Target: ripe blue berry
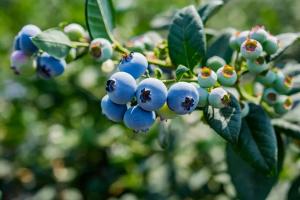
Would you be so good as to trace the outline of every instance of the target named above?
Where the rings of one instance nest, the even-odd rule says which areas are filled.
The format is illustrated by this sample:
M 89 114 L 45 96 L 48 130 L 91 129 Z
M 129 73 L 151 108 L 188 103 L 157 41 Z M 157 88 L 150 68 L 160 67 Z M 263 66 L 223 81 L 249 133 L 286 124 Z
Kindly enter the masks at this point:
M 264 101 L 270 105 L 274 105 L 278 100 L 279 98 L 279 94 L 272 88 L 266 88 L 264 91 L 263 96 L 264 97 L 262 97 Z
M 140 82 L 140 83 L 137 88 L 136 95 L 137 101 L 139 106 L 145 110 L 149 111 L 153 111 L 158 109 L 163 106 L 166 101 L 168 92 L 166 87 L 163 82 L 157 79 L 153 78 L 147 78 Z
M 19 35 L 17 35 L 14 40 L 13 47 L 14 51 L 19 50 L 21 50 L 20 43 L 20 39 Z
M 107 40 L 103 38 L 96 38 L 98 39 L 94 39 L 90 44 L 89 50 L 92 56 L 99 62 L 103 62 L 111 58 L 113 53 L 113 51 L 111 43 Z
M 227 106 L 230 102 L 230 96 L 227 91 L 220 87 L 216 88 L 214 88 L 210 93 L 208 99 L 210 105 L 215 108 L 222 108 Z
M 135 94 L 137 86 L 135 80 L 132 76 L 127 73 L 123 72 L 117 72 L 110 77 L 106 84 L 106 90 L 109 96 L 110 100 L 117 104 L 125 104 L 131 101 Z
M 126 72 L 130 74 L 136 79 L 140 77 L 145 73 L 148 66 L 148 63 L 146 57 L 142 54 L 137 52 L 133 52 L 129 54 L 124 56 L 121 60 L 119 66 L 119 70 L 123 72 Z
M 135 106 L 130 108 L 125 112 L 125 113 L 123 121 L 124 121 L 125 126 L 137 132 L 144 132 L 148 131 L 155 121 L 155 112 L 151 111 L 146 111 L 139 107 L 140 106 Z
M 33 75 L 35 72 L 34 64 L 33 60 L 30 56 L 26 54 L 22 51 L 16 50 L 18 51 L 14 51 L 11 55 L 11 68 L 17 76 L 18 75 Z
M 290 76 L 286 76 L 280 71 L 278 71 L 276 75 L 276 78 L 274 84 L 274 89 L 281 94 L 287 94 L 291 89 L 293 85 L 293 78 Z
M 217 70 L 225 65 L 226 65 L 226 63 L 224 59 L 218 56 L 214 56 L 212 57 L 211 57 L 207 60 L 206 65 L 210 68 L 215 71 L 217 71 Z
M 268 70 L 266 74 L 261 74 L 256 77 L 256 80 L 265 86 L 271 86 L 274 82 L 276 78 L 276 73 L 272 70 Z
M 235 84 L 237 80 L 237 74 L 234 68 L 234 67 L 227 65 L 223 66 L 225 67 L 220 68 L 217 72 L 218 80 L 221 85 L 226 86 L 231 86 Z
M 167 101 L 168 107 L 176 113 L 182 115 L 189 113 L 191 113 L 197 106 L 199 99 L 199 95 L 197 89 L 193 84 L 185 82 L 180 82 L 173 84 L 170 88 L 168 92 Z
M 81 41 L 85 36 L 85 29 L 80 25 L 76 23 L 72 23 L 64 27 L 64 31 L 68 36 L 71 41 Z
M 261 56 L 259 57 L 254 60 L 247 59 L 247 66 L 249 71 L 254 74 L 258 74 L 268 69 L 268 66 L 266 62 L 264 57 Z
M 57 76 L 61 75 L 63 73 L 66 66 L 66 64 L 65 60 L 59 59 L 56 58 L 46 53 L 43 53 L 42 55 L 37 58 L 37 72 L 40 77 L 46 79 L 50 79 Z
M 20 39 L 19 42 L 21 50 L 30 55 L 35 53 L 39 50 L 38 49 L 33 43 L 31 39 L 31 37 L 33 37 L 40 33 L 41 32 L 40 28 L 34 25 L 27 25 L 23 27 L 19 34 Z
M 263 48 L 265 52 L 271 55 L 272 54 L 276 53 L 276 51 L 277 51 L 279 47 L 279 43 L 277 38 L 276 37 L 269 34 L 266 40 L 263 44 Z
M 274 106 L 274 109 L 276 113 L 281 115 L 287 113 L 290 109 L 291 111 L 292 105 L 293 107 L 293 102 L 291 98 L 292 97 L 284 96 L 280 96 L 278 100 Z
M 217 80 L 217 75 L 214 71 L 207 67 L 203 67 L 200 69 L 200 73 L 198 75 L 198 82 L 200 86 L 204 88 L 208 88 L 214 86 Z
M 253 28 L 252 29 L 250 33 L 250 38 L 256 40 L 262 44 L 266 41 L 268 34 L 264 27 L 262 26 L 256 26 Z
M 110 100 L 108 95 L 105 95 L 102 99 L 100 105 L 101 103 L 101 107 L 102 113 L 103 114 L 109 119 L 115 122 L 119 122 L 123 121 L 123 119 L 124 115 L 127 110 L 127 106 L 125 105 L 116 104 L 114 103 Z
M 259 57 L 261 54 L 263 50 L 261 45 L 258 41 L 251 39 L 247 39 L 241 46 L 241 50 L 240 48 L 241 53 L 244 58 L 253 60 Z
M 208 103 L 208 98 L 209 94 L 207 90 L 207 89 L 200 87 L 198 84 L 194 83 L 193 84 L 197 89 L 199 96 L 198 106 L 201 107 L 205 107 Z

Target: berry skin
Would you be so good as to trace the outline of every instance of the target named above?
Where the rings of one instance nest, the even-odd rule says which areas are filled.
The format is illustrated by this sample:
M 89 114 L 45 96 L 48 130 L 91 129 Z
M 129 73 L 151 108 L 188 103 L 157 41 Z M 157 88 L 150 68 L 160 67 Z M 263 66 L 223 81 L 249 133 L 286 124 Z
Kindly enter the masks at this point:
M 124 115 L 127 110 L 127 106 L 125 105 L 116 104 L 114 103 L 110 100 L 108 95 L 105 95 L 102 99 L 100 104 L 101 106 L 102 114 L 103 114 L 109 119 L 115 122 L 122 122 L 123 120 Z
M 71 41 L 81 41 L 85 36 L 85 30 L 81 25 L 74 23 L 72 23 L 64 27 L 64 31 L 68 36 Z
M 37 57 L 37 72 L 40 77 L 46 79 L 50 79 L 57 76 L 61 75 L 63 73 L 66 66 L 66 64 L 65 60 L 55 58 L 46 53 L 43 53 L 41 56 Z
M 140 82 L 140 83 L 137 88 L 136 95 L 137 101 L 139 106 L 143 109 L 147 111 L 153 111 L 158 109 L 164 105 L 166 101 L 168 92 L 166 87 L 163 83 L 163 82 L 157 79 L 153 78 L 147 78 Z
M 13 47 L 13 48 L 16 52 L 16 50 L 21 50 L 20 43 L 20 39 L 19 35 L 17 35 L 14 40 Z
M 254 74 L 258 74 L 268 69 L 268 65 L 267 65 L 264 57 L 261 56 L 259 57 L 254 60 L 247 59 L 247 66 L 249 71 Z
M 203 108 L 201 107 L 205 107 L 208 103 L 208 98 L 209 94 L 207 90 L 207 89 L 201 87 L 197 84 L 196 83 L 192 83 L 197 89 L 199 96 L 198 107 Z
M 214 86 L 217 80 L 217 75 L 214 71 L 207 67 L 202 67 L 199 74 L 198 75 L 198 82 L 200 86 L 204 88 L 208 88 Z
M 263 48 L 265 52 L 271 55 L 272 54 L 276 53 L 279 47 L 279 43 L 277 38 L 276 37 L 269 34 L 266 40 L 263 44 Z
M 215 71 L 217 71 L 217 70 L 225 65 L 226 65 L 226 63 L 224 59 L 218 56 L 214 56 L 212 57 L 211 57 L 207 60 L 206 65 L 210 68 Z
M 217 72 L 218 80 L 221 85 L 226 86 L 231 86 L 235 84 L 237 80 L 237 74 L 234 68 L 234 67 L 227 65 L 223 66 L 225 67 L 220 68 Z
M 129 54 L 124 56 L 121 60 L 119 66 L 119 70 L 130 74 L 136 79 L 140 77 L 145 73 L 148 66 L 148 63 L 146 57 L 142 54 L 137 52 L 133 52 Z
M 170 88 L 168 92 L 167 101 L 167 103 L 170 109 L 176 113 L 182 115 L 189 113 L 191 113 L 197 106 L 199 99 L 199 95 L 197 89 L 193 84 L 185 82 L 179 82 L 174 84 L 173 84 Z
M 287 94 L 291 89 L 293 85 L 293 78 L 290 76 L 286 76 L 280 71 L 278 71 L 276 75 L 276 78 L 274 84 L 274 88 L 278 93 L 283 94 Z
M 253 60 L 259 57 L 261 54 L 263 50 L 261 45 L 258 41 L 251 39 L 247 39 L 241 46 L 241 50 L 240 48 L 241 53 L 244 58 Z
M 240 46 L 238 42 L 237 37 L 237 36 L 241 33 L 237 32 L 231 36 L 229 40 L 229 46 L 234 50 L 239 50 L 240 48 Z
M 134 130 L 136 132 L 144 132 L 148 131 L 155 121 L 156 115 L 155 117 L 155 112 L 151 111 L 146 111 L 139 107 L 139 106 L 136 106 L 129 108 L 125 113 L 123 120 L 125 125 L 129 128 Z
M 278 100 L 279 98 L 279 94 L 272 88 L 266 88 L 264 91 L 263 96 L 264 97 L 262 97 L 264 101 L 270 105 L 274 105 Z
M 76 48 L 71 48 L 68 54 L 65 58 L 66 62 L 69 63 L 75 60 L 77 55 L 77 51 Z
M 166 102 L 160 109 L 156 111 L 157 114 L 160 118 L 162 120 L 172 119 L 172 118 L 176 117 L 176 113 L 169 108 Z
M 293 102 L 291 98 L 292 97 L 284 96 L 280 96 L 278 102 L 277 101 L 274 107 L 275 112 L 280 115 L 282 115 L 286 113 L 290 110 L 291 110 L 292 106 L 293 106 Z
M 269 86 L 273 84 L 276 78 L 276 73 L 272 70 L 268 70 L 266 74 L 260 75 L 259 74 L 256 78 L 256 80 L 265 86 Z
M 37 52 L 38 50 L 38 49 L 33 43 L 31 39 L 31 37 L 33 37 L 40 33 L 42 31 L 37 26 L 33 25 L 27 25 L 23 27 L 19 34 L 20 39 L 19 40 L 20 49 L 26 53 L 27 54 L 31 55 Z
M 257 26 L 253 28 L 252 29 L 249 35 L 251 39 L 252 39 L 256 40 L 262 44 L 266 41 L 268 34 L 264 27 L 262 26 Z
M 113 53 L 113 49 L 111 43 L 107 40 L 103 38 L 96 38 L 98 39 L 94 39 L 90 44 L 89 50 L 91 55 L 99 62 L 103 62 L 111 58 Z
M 33 75 L 35 72 L 34 64 L 33 60 L 30 56 L 26 54 L 22 51 L 16 50 L 18 51 L 14 51 L 11 55 L 11 68 L 17 76 L 18 75 Z
M 246 117 L 248 115 L 250 108 L 249 109 L 249 104 L 246 102 L 242 101 L 241 103 L 240 101 L 241 113 L 242 118 Z
M 236 34 L 237 40 L 238 50 L 244 42 L 249 38 L 250 31 L 241 31 L 243 32 L 237 32 Z
M 116 72 L 116 73 L 112 75 L 109 79 L 106 84 L 106 90 L 111 101 L 112 101 L 117 104 L 125 104 L 131 101 L 131 100 L 135 95 L 136 89 L 137 87 L 135 79 L 127 73 L 123 72 Z
M 223 108 L 227 106 L 230 102 L 230 96 L 227 91 L 220 87 L 216 88 L 214 88 L 210 93 L 208 99 L 210 105 L 215 108 Z

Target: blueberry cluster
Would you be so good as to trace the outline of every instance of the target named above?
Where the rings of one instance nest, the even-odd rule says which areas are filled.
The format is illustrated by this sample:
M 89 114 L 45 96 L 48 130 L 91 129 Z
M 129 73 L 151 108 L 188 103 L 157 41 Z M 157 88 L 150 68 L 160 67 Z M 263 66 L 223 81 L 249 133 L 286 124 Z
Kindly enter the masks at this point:
M 273 107 L 275 112 L 279 114 L 283 114 L 291 109 L 293 103 L 291 98 L 287 95 L 291 89 L 293 85 L 293 78 L 289 76 L 284 74 L 279 68 L 272 66 L 272 63 L 268 63 L 268 58 L 278 50 L 279 46 L 279 42 L 277 38 L 266 31 L 264 27 L 260 26 L 256 26 L 249 31 L 238 32 L 230 38 L 230 44 L 231 48 L 240 52 L 240 56 L 244 59 L 246 64 L 245 68 L 256 77 L 256 81 L 260 83 L 265 87 L 262 98 L 267 104 Z
M 236 75 L 234 75 L 232 67 L 225 65 L 218 70 L 218 75 L 207 67 L 203 67 L 199 76 L 199 83 L 177 82 L 171 85 L 168 90 L 162 80 L 154 78 L 146 78 L 142 80 L 137 84 L 136 80 L 145 74 L 148 64 L 147 60 L 143 54 L 136 52 L 126 55 L 122 58 L 118 67 L 119 71 L 113 74 L 106 83 L 106 89 L 107 95 L 102 98 L 101 103 L 102 113 L 109 119 L 115 122 L 122 122 L 129 128 L 137 132 L 145 132 L 153 125 L 157 116 L 163 119 L 168 119 L 173 118 L 176 114 L 181 115 L 190 113 L 198 107 L 203 107 L 209 104 L 217 108 L 221 108 L 227 105 L 230 101 L 230 95 L 221 87 L 210 89 L 216 83 L 217 77 L 227 85 L 231 85 L 235 83 L 236 79 Z M 225 76 L 228 72 L 229 76 Z

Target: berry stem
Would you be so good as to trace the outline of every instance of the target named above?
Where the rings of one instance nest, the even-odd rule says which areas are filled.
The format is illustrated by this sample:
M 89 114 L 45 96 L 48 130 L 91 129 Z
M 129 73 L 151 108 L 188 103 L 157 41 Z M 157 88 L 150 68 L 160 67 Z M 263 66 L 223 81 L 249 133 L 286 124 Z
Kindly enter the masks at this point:
M 81 47 L 89 47 L 89 43 L 81 42 L 74 42 L 73 40 L 72 45 L 74 48 Z
M 162 80 L 163 83 L 168 84 L 178 82 L 176 79 L 171 79 L 167 80 Z M 182 79 L 179 81 L 188 82 L 198 82 L 198 80 L 196 79 Z

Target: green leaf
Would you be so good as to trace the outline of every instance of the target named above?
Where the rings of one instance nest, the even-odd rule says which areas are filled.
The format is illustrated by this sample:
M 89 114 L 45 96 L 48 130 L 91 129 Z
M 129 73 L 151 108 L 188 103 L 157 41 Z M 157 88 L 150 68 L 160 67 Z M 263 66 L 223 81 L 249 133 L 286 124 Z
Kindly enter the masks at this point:
M 182 65 L 179 65 L 176 70 L 176 81 L 177 81 L 181 80 L 184 74 L 189 71 L 189 68 L 186 67 Z
M 97 38 L 105 38 L 111 41 L 113 40 L 113 37 L 112 32 L 115 25 L 114 12 L 114 8 L 111 0 L 86 0 L 86 9 L 85 7 L 86 22 L 88 29 L 90 35 L 92 39 Z
M 239 153 L 242 158 L 247 161 L 255 168 L 264 174 L 273 175 L 277 172 L 277 148 L 276 137 L 274 129 L 269 118 L 262 108 L 256 104 L 250 103 L 249 105 L 250 109 L 249 113 L 242 121 L 242 125 L 241 130 L 239 135 L 238 144 L 234 147 L 235 151 Z
M 231 100 L 230 104 L 226 107 L 221 109 L 217 109 L 210 106 L 207 106 L 204 110 L 204 116 L 207 122 L 210 126 L 213 129 L 222 137 L 227 141 L 232 144 L 234 145 L 238 143 L 238 140 L 241 127 L 241 112 L 240 105 L 237 99 L 232 95 L 231 96 Z
M 229 30 L 226 30 L 213 40 L 209 46 L 207 52 L 207 58 L 209 58 L 213 56 L 218 56 L 223 58 L 226 62 L 226 63 L 230 63 L 231 59 L 232 59 L 233 51 L 230 47 L 229 45 L 229 41 L 233 31 L 232 29 L 227 29 Z
M 201 17 L 204 24 L 206 23 L 208 19 L 212 16 L 224 5 L 224 1 L 222 0 L 213 0 L 209 1 L 206 5 L 205 3 L 203 6 L 201 6 L 198 12 Z
M 278 175 L 272 177 L 268 177 L 253 168 L 238 155 L 228 143 L 226 150 L 226 157 L 229 175 L 231 176 L 231 180 L 235 188 L 237 193 L 237 198 L 245 200 L 265 200 L 272 188 L 278 180 Z M 277 144 L 279 149 L 278 158 L 279 162 L 278 163 L 278 167 L 281 171 L 282 167 L 284 158 L 284 144 L 279 134 L 277 136 Z
M 272 123 L 276 130 L 278 130 L 278 131 L 296 139 L 300 139 L 300 125 L 295 124 L 287 121 L 283 119 L 274 119 L 273 118 Z
M 278 58 L 285 50 L 291 46 L 299 39 L 300 35 L 299 33 L 285 33 L 275 36 L 278 38 L 279 42 L 279 48 L 275 54 L 271 55 L 271 56 L 270 60 L 274 60 Z
M 294 179 L 292 183 L 288 192 L 287 199 L 290 200 L 299 200 L 300 198 L 300 176 L 299 176 L 295 179 Z
M 40 49 L 57 58 L 64 58 L 69 52 L 72 47 L 71 41 L 70 40 L 62 31 L 55 29 L 49 29 L 45 31 L 32 38 L 33 43 Z
M 188 67 L 191 70 L 205 58 L 206 48 L 206 41 L 205 37 L 203 24 L 201 19 L 197 12 L 196 8 L 193 6 L 188 6 L 178 11 L 174 17 L 172 23 L 170 27 L 168 38 L 168 44 L 171 61 L 176 65 L 181 64 Z

